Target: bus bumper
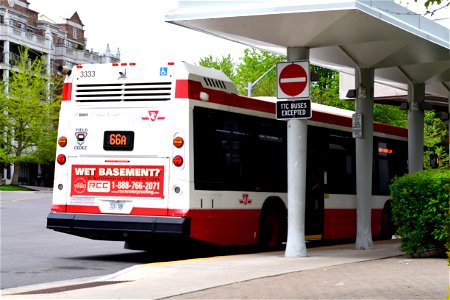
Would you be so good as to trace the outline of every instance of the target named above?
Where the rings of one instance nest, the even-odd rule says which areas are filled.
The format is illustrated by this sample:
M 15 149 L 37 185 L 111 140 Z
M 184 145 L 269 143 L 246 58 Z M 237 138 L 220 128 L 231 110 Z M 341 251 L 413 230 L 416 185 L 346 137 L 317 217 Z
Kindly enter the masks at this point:
M 98 240 L 127 240 L 134 237 L 139 237 L 165 235 L 184 237 L 189 237 L 190 233 L 190 218 L 155 216 L 141 216 L 119 215 L 105 215 L 85 214 L 63 213 L 55 213 L 51 212 L 47 218 L 47 228 L 57 231 Z

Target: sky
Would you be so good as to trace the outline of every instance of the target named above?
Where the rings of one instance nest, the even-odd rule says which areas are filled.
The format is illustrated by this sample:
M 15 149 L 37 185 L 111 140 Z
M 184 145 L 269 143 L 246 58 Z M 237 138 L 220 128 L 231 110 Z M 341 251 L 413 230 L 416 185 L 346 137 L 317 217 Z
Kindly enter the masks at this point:
M 158 0 L 154 1 L 146 0 L 29 0 L 29 8 L 45 15 L 56 22 L 60 23 L 61 19 L 70 18 L 76 11 L 84 25 L 85 35 L 87 39 L 87 49 L 104 54 L 108 43 L 113 54 L 120 48 L 121 61 L 136 61 L 160 59 L 164 61 L 185 61 L 196 64 L 200 58 L 212 55 L 216 57 L 231 55 L 236 60 L 243 55 L 243 51 L 246 47 L 238 43 L 227 41 L 165 22 L 165 14 L 178 8 L 178 0 Z
M 121 60 L 125 62 L 137 61 L 141 62 L 157 59 L 164 61 L 185 61 L 196 64 L 201 58 L 206 56 L 221 57 L 230 54 L 236 63 L 242 57 L 246 46 L 198 32 L 165 22 L 165 14 L 178 8 L 178 0 L 79 0 L 28 0 L 30 8 L 42 14 L 59 23 L 62 19 L 69 18 L 77 11 L 83 23 L 87 40 L 87 49 L 92 49 L 96 52 L 104 53 L 108 43 L 113 54 L 120 48 Z M 395 0 L 400 4 L 422 14 L 425 10 L 423 4 L 424 0 L 419 0 L 417 4 L 412 0 Z M 443 14 L 442 10 L 433 17 L 440 18 Z M 444 15 L 448 17 L 448 9 Z

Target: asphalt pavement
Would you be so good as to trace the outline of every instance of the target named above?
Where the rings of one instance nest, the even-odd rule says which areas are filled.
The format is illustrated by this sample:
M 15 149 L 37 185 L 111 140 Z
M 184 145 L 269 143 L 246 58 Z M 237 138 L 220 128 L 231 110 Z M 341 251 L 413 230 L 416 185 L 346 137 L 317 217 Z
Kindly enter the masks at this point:
M 7 299 L 446 299 L 449 285 L 449 267 L 445 258 L 412 259 L 399 250 L 401 240 L 386 241 L 376 241 L 372 250 L 356 250 L 353 244 L 308 249 L 308 256 L 300 258 L 286 258 L 283 251 L 193 259 L 137 265 L 111 275 L 52 283 L 2 290 L 2 298 Z

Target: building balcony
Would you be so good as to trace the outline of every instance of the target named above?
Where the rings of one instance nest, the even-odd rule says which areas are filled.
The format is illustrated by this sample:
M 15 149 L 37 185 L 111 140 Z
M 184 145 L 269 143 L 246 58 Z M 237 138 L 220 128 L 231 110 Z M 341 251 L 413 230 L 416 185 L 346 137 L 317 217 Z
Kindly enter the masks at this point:
M 50 41 L 46 41 L 45 37 L 43 36 L 28 32 L 24 30 L 5 24 L 0 24 L 0 40 L 9 41 L 18 44 L 23 45 L 28 47 L 48 54 L 51 50 Z
M 59 45 L 56 45 L 54 52 L 54 59 L 57 60 L 68 61 L 74 63 L 74 64 L 93 63 L 114 62 L 119 61 L 119 57 L 112 54 L 106 55 L 107 54 L 101 55 L 98 53 L 85 50 L 80 50 Z

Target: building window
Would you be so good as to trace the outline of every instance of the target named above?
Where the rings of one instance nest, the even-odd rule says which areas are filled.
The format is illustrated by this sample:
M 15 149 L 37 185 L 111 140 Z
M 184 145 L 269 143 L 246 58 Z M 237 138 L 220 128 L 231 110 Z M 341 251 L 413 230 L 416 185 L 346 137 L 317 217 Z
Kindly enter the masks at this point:
M 77 39 L 77 29 L 75 28 L 73 28 L 73 38 L 76 39 Z

